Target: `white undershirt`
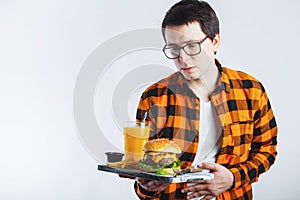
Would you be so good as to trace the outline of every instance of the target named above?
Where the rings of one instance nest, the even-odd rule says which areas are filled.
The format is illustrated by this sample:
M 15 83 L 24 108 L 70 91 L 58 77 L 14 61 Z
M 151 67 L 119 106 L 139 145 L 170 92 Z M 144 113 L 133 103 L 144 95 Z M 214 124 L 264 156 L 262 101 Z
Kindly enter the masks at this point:
M 200 101 L 200 130 L 198 148 L 195 159 L 194 160 L 192 164 L 192 166 L 196 166 L 201 163 L 204 162 L 215 162 L 216 160 L 216 156 L 221 148 L 222 142 L 221 134 L 222 130 L 221 126 L 218 123 L 218 119 L 219 121 L 217 114 L 213 108 L 212 110 L 212 106 L 211 101 L 208 102 Z M 194 198 L 195 200 L 198 199 L 202 199 L 200 198 Z M 187 185 L 191 185 L 193 184 L 189 184 Z
M 216 112 L 212 108 L 212 106 L 211 101 L 207 102 L 201 101 L 200 106 L 200 130 L 198 148 L 196 156 L 193 162 L 192 166 L 196 166 L 202 162 L 215 162 L 216 160 L 216 156 L 219 151 L 221 147 L 221 135 L 222 129 L 220 125 L 218 124 L 218 120 L 219 120 Z

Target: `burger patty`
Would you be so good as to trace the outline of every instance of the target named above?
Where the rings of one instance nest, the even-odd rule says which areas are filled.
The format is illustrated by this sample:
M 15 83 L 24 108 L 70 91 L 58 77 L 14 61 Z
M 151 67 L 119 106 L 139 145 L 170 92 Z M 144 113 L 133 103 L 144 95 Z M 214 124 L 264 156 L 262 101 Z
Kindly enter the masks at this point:
M 157 163 L 154 161 L 149 157 L 147 157 L 144 161 L 144 163 L 148 165 L 155 166 L 158 164 L 160 166 L 165 166 L 170 165 L 175 161 L 174 158 L 170 157 L 166 158 L 163 158 Z
M 148 165 L 154 166 L 157 164 L 150 158 L 146 158 L 144 161 L 144 163 Z
M 174 158 L 170 157 L 168 158 L 164 158 L 159 161 L 159 165 L 161 166 L 165 166 L 170 165 L 174 162 Z

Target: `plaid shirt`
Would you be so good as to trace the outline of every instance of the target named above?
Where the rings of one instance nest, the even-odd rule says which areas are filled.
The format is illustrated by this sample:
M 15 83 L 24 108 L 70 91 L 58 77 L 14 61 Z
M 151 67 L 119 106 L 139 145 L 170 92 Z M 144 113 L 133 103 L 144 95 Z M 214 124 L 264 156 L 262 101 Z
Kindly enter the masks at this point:
M 259 175 L 267 171 L 274 162 L 277 154 L 276 150 L 277 142 L 277 125 L 265 90 L 261 83 L 248 74 L 222 67 L 218 61 L 215 61 L 221 74 L 216 89 L 212 92 L 211 97 L 212 104 L 217 112 L 219 118 L 219 122 L 222 127 L 222 146 L 217 158 L 216 162 L 228 168 L 234 174 L 234 184 L 231 189 L 221 194 L 217 197 L 218 200 L 225 199 L 252 199 L 252 190 L 251 183 L 258 181 Z M 147 110 L 148 112 L 148 120 L 151 120 L 151 130 L 149 139 L 162 138 L 169 138 L 179 145 L 183 151 L 179 158 L 183 162 L 182 169 L 191 165 L 197 152 L 198 147 L 199 129 L 200 107 L 200 100 L 189 88 L 183 76 L 177 72 L 151 86 L 142 94 L 137 112 L 137 120 L 141 120 Z M 186 196 L 180 192 L 182 188 L 186 187 L 187 183 L 171 184 L 164 192 L 152 192 L 144 190 L 135 182 L 135 190 L 140 199 L 157 199 L 170 200 L 185 199 Z

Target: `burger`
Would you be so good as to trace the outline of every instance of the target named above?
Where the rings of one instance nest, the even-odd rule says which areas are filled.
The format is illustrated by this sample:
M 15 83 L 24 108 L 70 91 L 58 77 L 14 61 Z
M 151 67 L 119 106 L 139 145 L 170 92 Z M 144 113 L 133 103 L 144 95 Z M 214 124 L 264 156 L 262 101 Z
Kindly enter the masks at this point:
M 155 172 L 155 173 L 163 175 L 174 174 L 173 169 L 173 168 L 180 169 L 180 164 L 181 164 L 177 157 L 177 155 L 181 153 L 181 150 L 179 146 L 171 140 L 163 138 L 159 138 L 161 139 L 156 139 L 148 141 L 144 146 L 143 151 L 145 152 L 143 160 L 139 161 L 138 165 L 141 170 L 149 172 Z

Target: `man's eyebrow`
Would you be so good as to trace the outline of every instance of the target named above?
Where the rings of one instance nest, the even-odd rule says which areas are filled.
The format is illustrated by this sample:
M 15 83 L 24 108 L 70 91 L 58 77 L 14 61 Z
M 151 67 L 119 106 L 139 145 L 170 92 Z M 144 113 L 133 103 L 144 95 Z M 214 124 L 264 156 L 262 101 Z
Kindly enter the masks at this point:
M 193 42 L 197 42 L 199 40 L 194 39 L 196 40 L 191 40 L 183 41 L 180 45 L 175 43 L 167 43 L 166 46 L 179 46 L 189 43 Z

